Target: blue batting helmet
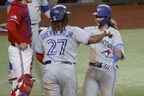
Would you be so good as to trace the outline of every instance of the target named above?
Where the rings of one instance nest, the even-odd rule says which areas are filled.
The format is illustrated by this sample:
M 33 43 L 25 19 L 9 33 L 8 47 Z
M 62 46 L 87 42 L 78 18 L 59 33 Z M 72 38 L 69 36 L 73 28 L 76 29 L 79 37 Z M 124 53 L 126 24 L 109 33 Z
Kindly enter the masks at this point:
M 112 16 L 112 10 L 110 6 L 106 4 L 99 4 L 96 8 L 96 12 L 93 13 L 93 15 L 95 15 L 99 17 L 104 17 L 104 18 L 108 17 L 108 18 Z
M 61 4 L 59 4 L 54 6 L 53 6 L 51 10 L 50 11 L 50 17 L 52 21 L 60 21 L 64 19 L 65 15 L 70 14 L 70 13 L 71 12 L 67 11 L 67 7 Z

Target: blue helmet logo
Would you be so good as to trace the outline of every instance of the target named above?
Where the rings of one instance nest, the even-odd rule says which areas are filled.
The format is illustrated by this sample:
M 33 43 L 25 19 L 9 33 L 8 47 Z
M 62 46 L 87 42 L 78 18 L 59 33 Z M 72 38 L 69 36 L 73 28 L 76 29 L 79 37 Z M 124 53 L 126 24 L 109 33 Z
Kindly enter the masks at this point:
M 100 17 L 108 17 L 108 18 L 112 16 L 112 10 L 110 6 L 105 4 L 99 4 L 96 8 L 96 12 L 95 12 L 92 14 Z
M 59 21 L 63 20 L 65 15 L 71 13 L 68 11 L 67 10 L 66 6 L 59 4 L 54 6 L 53 6 L 51 10 L 50 11 L 50 17 L 52 21 Z

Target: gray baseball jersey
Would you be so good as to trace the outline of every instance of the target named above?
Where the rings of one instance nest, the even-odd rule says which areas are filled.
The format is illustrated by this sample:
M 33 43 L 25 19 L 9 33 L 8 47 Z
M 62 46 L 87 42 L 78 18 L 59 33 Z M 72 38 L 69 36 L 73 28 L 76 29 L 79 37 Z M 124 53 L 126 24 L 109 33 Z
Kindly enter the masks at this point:
M 48 6 L 48 1 L 46 0 L 33 0 L 31 1 L 33 2 L 28 4 L 29 12 L 31 20 L 32 25 L 33 24 L 38 23 L 41 21 L 41 11 L 40 7 L 43 6 Z
M 114 96 L 114 92 L 116 79 L 116 64 L 114 64 L 112 59 L 113 55 L 113 49 L 116 48 L 120 48 L 122 51 L 123 53 L 123 42 L 120 35 L 119 31 L 111 27 L 107 29 L 107 31 L 111 32 L 113 36 L 111 37 L 104 37 L 102 41 L 96 44 L 93 44 L 89 45 L 90 49 L 90 53 L 93 53 L 91 54 L 90 55 L 90 62 L 97 62 L 95 61 L 102 63 L 102 66 L 100 67 L 93 66 L 89 66 L 88 71 L 86 75 L 85 85 L 84 90 L 85 90 L 84 92 L 85 96 L 96 96 L 100 93 L 101 95 L 99 96 Z M 91 33 L 91 35 L 95 34 L 99 34 L 100 31 L 99 31 L 98 27 L 93 26 L 91 27 L 86 27 L 85 30 Z
M 119 31 L 111 27 L 106 31 L 113 33 L 111 34 L 114 36 L 110 37 L 104 37 L 102 41 L 98 43 L 89 45 L 89 47 L 95 49 L 96 51 L 95 55 L 97 56 L 94 58 L 96 61 L 102 62 L 106 64 L 113 64 L 112 60 L 113 54 L 113 50 L 114 48 L 118 48 L 120 45 L 121 47 L 122 52 L 124 52 L 123 49 L 124 51 L 123 47 L 124 45 L 120 34 Z M 92 34 L 90 35 L 99 34 L 100 31 L 99 31 L 98 27 L 86 27 L 85 30 L 86 31 L 90 33 Z
M 37 46 L 35 50 L 39 53 L 41 53 L 45 52 L 45 54 L 43 62 L 47 61 L 48 60 L 59 61 L 63 61 L 67 60 L 68 61 L 75 62 L 76 57 L 77 49 L 80 43 L 82 43 L 87 44 L 88 42 L 89 36 L 90 36 L 88 32 L 86 32 L 81 29 L 77 27 L 75 27 L 67 26 L 63 32 L 62 33 L 60 32 L 53 32 L 52 28 L 50 27 L 46 30 L 42 31 L 39 36 L 40 36 L 39 40 L 38 39 L 37 43 L 38 48 Z M 38 41 L 42 41 L 40 42 L 38 42 Z
M 74 66 L 76 61 L 77 49 L 81 43 L 87 44 L 90 36 L 91 35 L 78 27 L 66 26 L 64 30 L 61 32 L 53 32 L 52 28 L 50 26 L 48 29 L 44 30 L 40 33 L 39 38 L 37 41 L 37 43 L 35 49 L 38 53 L 44 53 L 44 56 L 43 61 L 45 65 L 43 65 L 43 76 L 44 88 L 44 92 L 46 96 L 77 96 L 77 88 L 75 72 L 75 66 Z M 46 61 L 48 64 L 45 64 Z M 48 60 L 49 62 L 47 62 Z
M 42 9 L 41 11 L 42 7 L 44 10 L 46 6 L 47 9 L 48 5 L 48 1 L 46 0 L 33 0 L 31 1 L 33 2 L 28 4 L 29 13 L 31 21 L 32 36 L 32 47 L 34 50 L 35 44 L 36 43 L 38 42 L 34 41 L 38 38 L 39 30 L 40 30 L 39 25 L 39 24 L 41 20 L 41 13 Z M 48 12 L 47 10 L 46 12 Z

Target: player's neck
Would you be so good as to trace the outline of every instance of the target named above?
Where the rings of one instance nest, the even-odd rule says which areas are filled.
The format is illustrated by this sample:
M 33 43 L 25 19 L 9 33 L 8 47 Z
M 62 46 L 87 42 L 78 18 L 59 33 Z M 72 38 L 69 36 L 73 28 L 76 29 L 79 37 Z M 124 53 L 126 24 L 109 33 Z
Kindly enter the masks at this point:
M 52 25 L 52 28 L 54 32 L 63 32 L 64 28 L 65 30 L 65 25 L 59 24 L 55 25 Z
M 54 32 L 64 32 L 62 31 L 66 28 L 62 27 L 64 28 L 52 28 Z

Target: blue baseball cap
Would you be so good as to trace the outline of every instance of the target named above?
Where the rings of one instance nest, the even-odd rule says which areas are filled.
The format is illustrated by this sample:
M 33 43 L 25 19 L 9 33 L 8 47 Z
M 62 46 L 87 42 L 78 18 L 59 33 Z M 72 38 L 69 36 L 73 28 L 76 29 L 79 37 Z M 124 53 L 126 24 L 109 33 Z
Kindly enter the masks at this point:
M 93 13 L 93 15 L 101 17 L 111 17 L 112 15 L 112 10 L 110 6 L 106 4 L 99 4 L 96 8 L 96 12 Z
M 67 9 L 67 7 L 61 4 L 60 4 L 53 6 L 50 10 L 50 17 L 52 21 L 59 21 L 63 20 L 65 15 L 70 14 L 70 13 Z

